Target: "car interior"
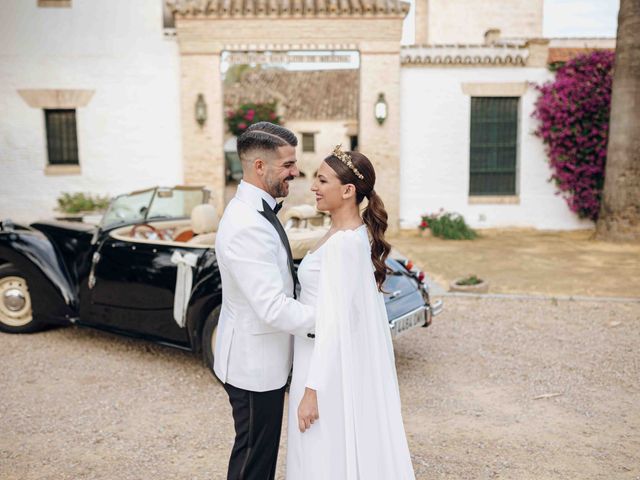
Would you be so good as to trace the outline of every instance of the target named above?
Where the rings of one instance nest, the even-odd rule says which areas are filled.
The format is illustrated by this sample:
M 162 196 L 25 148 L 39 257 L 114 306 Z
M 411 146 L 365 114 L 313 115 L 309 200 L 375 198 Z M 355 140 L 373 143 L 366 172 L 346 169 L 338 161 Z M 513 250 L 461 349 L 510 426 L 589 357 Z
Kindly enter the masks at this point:
M 219 220 L 216 209 L 212 204 L 200 204 L 193 208 L 190 219 L 160 220 L 117 228 L 110 232 L 111 237 L 122 241 L 198 248 L 212 248 L 215 243 L 215 238 Z M 312 205 L 299 205 L 290 208 L 285 212 L 282 219 L 291 247 L 294 260 L 302 259 L 326 233 L 329 227 L 329 216 L 316 210 Z
M 180 246 L 180 247 L 209 248 L 214 246 L 216 233 L 219 221 L 216 209 L 212 204 L 201 204 L 193 208 L 189 219 L 151 221 L 147 223 L 126 226 L 112 230 L 110 236 L 119 240 L 145 243 Z

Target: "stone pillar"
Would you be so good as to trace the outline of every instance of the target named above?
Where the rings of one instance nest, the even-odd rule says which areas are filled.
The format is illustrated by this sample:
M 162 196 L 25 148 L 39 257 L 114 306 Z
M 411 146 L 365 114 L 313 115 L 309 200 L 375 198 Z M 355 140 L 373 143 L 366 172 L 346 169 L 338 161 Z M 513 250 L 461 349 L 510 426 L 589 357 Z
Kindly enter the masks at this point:
M 548 63 L 549 49 L 549 39 L 537 38 L 528 40 L 525 46 L 529 49 L 529 54 L 526 63 L 526 67 L 540 67 L 542 68 L 547 67 Z
M 428 0 L 414 0 L 415 16 L 415 39 L 414 43 L 418 45 L 424 45 L 428 44 Z
M 189 185 L 204 185 L 211 190 L 213 203 L 221 216 L 224 206 L 225 174 L 225 162 L 223 150 L 224 133 L 223 96 L 220 72 L 220 54 L 216 53 L 198 54 L 183 53 L 180 58 L 181 66 L 181 117 L 184 184 Z M 207 122 L 201 127 L 195 119 L 195 104 L 199 94 L 203 94 L 207 107 Z
M 358 150 L 367 156 L 373 163 L 377 177 L 375 189 L 382 198 L 389 216 L 389 233 L 399 230 L 400 143 L 400 62 L 397 44 L 396 51 L 382 52 L 370 51 L 361 51 L 360 63 L 359 122 L 360 130 Z M 388 107 L 388 117 L 383 124 L 379 125 L 374 115 L 374 109 L 379 93 L 383 93 Z

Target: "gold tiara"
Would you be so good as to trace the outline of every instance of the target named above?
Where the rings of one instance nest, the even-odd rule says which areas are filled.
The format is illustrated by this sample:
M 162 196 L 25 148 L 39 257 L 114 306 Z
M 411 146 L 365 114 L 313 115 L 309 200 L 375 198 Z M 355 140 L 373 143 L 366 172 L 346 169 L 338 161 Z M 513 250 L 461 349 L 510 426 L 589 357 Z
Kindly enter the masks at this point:
M 341 149 L 341 144 L 339 144 L 333 150 L 332 154 L 341 160 L 344 164 L 348 166 L 359 179 L 364 179 L 364 177 L 358 170 L 353 163 L 350 155 Z

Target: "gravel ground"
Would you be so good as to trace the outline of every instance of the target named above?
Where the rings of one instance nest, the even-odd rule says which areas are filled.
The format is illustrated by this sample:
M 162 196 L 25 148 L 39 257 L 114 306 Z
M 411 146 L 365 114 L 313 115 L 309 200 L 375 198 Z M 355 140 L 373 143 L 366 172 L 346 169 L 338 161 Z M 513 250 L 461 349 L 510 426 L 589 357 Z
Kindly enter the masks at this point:
M 395 343 L 405 423 L 418 479 L 640 479 L 640 303 L 537 300 L 446 298 L 445 312 L 427 329 L 419 329 Z M 224 390 L 191 354 L 95 331 L 72 328 L 61 328 L 31 335 L 0 335 L 0 479 L 223 479 L 233 434 L 230 410 Z M 286 439 L 283 435 L 278 478 L 283 478 Z

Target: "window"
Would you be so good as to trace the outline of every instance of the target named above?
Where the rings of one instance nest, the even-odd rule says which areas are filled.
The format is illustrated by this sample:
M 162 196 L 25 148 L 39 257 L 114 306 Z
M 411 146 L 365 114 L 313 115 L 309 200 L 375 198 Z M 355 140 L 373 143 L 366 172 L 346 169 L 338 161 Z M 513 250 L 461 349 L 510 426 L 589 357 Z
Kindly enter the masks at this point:
M 315 134 L 313 133 L 302 133 L 302 151 L 305 152 L 315 152 Z
M 358 149 L 358 136 L 356 135 L 351 135 L 350 137 L 349 135 L 350 146 L 350 150 L 353 151 L 357 151 Z
M 470 195 L 516 195 L 516 167 L 517 145 L 518 115 L 518 97 L 471 97 L 470 157 Z
M 54 110 L 46 109 L 45 112 L 47 143 L 48 157 L 50 165 L 78 165 L 79 161 L 78 156 L 76 122 L 76 113 L 75 109 L 58 109 Z

